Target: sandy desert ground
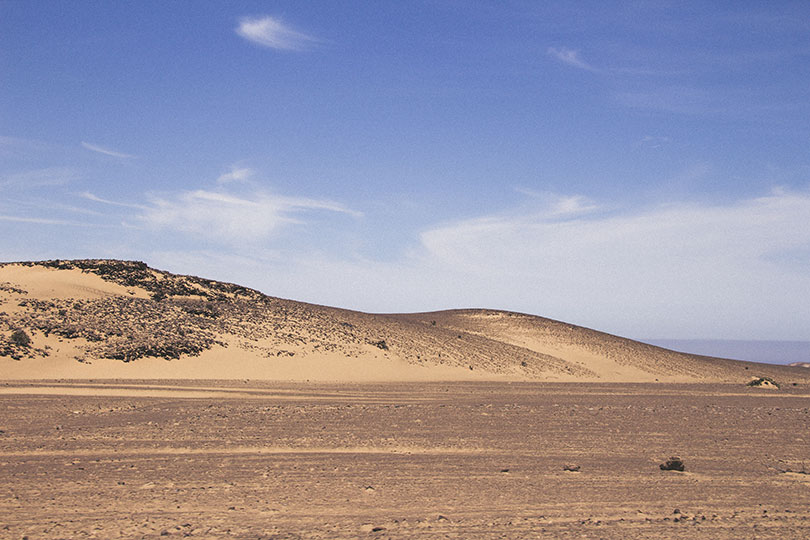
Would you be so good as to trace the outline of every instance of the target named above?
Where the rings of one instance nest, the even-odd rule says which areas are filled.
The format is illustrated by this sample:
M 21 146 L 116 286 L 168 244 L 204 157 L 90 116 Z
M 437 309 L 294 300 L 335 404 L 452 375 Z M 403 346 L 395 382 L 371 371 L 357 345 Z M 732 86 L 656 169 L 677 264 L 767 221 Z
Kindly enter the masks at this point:
M 294 384 L 245 381 L 36 381 L 0 383 L 0 538 L 419 538 L 802 539 L 810 536 L 810 386 L 800 384 L 776 391 L 729 384 L 457 383 Z M 674 454 L 685 461 L 685 472 L 661 471 L 658 465 Z M 579 473 L 562 470 L 565 465 L 579 465 Z

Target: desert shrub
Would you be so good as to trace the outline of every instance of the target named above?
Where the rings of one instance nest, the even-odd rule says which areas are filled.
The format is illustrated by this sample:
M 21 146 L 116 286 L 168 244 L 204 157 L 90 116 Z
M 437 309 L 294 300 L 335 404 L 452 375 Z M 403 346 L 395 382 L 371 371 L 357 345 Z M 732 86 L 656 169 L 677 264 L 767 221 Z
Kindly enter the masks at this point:
M 168 360 L 179 359 L 182 355 L 197 356 L 204 350 L 208 349 L 213 343 L 219 343 L 212 339 L 200 342 L 179 339 L 174 341 L 170 338 L 158 339 L 136 343 L 130 342 L 113 346 L 109 346 L 101 349 L 102 355 L 107 358 L 129 362 L 145 357 L 151 357 L 164 358 Z
M 11 334 L 10 339 L 11 343 L 19 347 L 29 347 L 31 343 L 31 339 L 25 331 L 21 329 L 17 329 Z
M 774 387 L 779 388 L 780 386 L 775 380 L 770 377 L 758 377 L 748 382 L 746 385 L 752 387 Z

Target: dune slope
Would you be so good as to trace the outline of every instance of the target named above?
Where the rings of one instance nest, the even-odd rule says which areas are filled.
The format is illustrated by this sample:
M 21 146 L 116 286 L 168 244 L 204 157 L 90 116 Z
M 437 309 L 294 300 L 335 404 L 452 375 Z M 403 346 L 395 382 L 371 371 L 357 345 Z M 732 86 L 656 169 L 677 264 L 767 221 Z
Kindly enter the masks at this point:
M 745 381 L 756 375 L 794 381 L 810 380 L 807 370 L 687 355 L 537 316 L 490 310 L 460 310 L 414 314 L 369 314 L 275 298 L 241 286 L 155 270 L 138 261 L 76 260 L 0 264 L 0 379 L 63 378 L 127 378 L 329 380 L 355 381 L 394 380 L 509 380 L 636 382 L 673 381 Z

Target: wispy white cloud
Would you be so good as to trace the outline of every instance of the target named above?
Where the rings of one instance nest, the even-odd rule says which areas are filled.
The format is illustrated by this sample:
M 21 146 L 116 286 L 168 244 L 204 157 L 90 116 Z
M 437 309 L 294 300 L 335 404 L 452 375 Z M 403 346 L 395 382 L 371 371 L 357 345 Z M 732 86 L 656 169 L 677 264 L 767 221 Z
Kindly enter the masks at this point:
M 26 171 L 9 174 L 0 177 L 0 189 L 5 188 L 14 188 L 23 189 L 63 185 L 80 178 L 80 174 L 75 169 L 68 167 L 49 167 L 40 169 Z
M 120 152 L 113 150 L 100 146 L 83 141 L 81 144 L 84 148 L 91 151 L 118 158 L 129 159 L 137 157 L 137 156 Z
M 277 18 L 269 16 L 247 17 L 241 18 L 236 29 L 238 35 L 256 44 L 274 49 L 287 50 L 303 50 L 317 43 L 318 39 L 298 31 L 287 25 Z
M 139 217 L 142 222 L 152 228 L 173 230 L 223 242 L 252 243 L 261 241 L 275 234 L 287 225 L 304 223 L 303 214 L 312 211 L 323 211 L 340 213 L 357 217 L 361 215 L 339 203 L 325 200 L 281 196 L 259 191 L 246 195 L 239 196 L 219 191 L 195 190 L 168 197 L 153 197 L 150 204 Z
M 749 85 L 744 87 L 727 85 L 718 87 L 709 87 L 697 85 L 654 85 L 646 87 L 635 85 L 613 95 L 615 99 L 622 105 L 633 108 L 654 110 L 683 115 L 770 121 L 780 118 L 787 114 L 797 114 L 801 111 L 806 111 L 808 106 L 806 101 L 797 100 L 792 96 L 787 96 L 783 99 L 767 98 L 767 88 Z
M 33 155 L 40 157 L 44 154 L 52 150 L 52 146 L 41 141 L 8 136 L 0 136 L 0 156 L 7 157 L 16 157 Z
M 234 182 L 245 182 L 256 173 L 253 169 L 246 167 L 240 167 L 236 165 L 232 166 L 230 171 L 219 176 L 216 181 L 220 184 L 224 184 Z
M 57 219 L 33 217 L 24 217 L 4 215 L 0 215 L 0 221 L 23 223 L 33 224 L 52 225 L 88 226 L 88 224 L 81 223 Z
M 810 261 L 794 261 L 791 265 L 774 253 L 796 253 L 796 246 L 810 246 L 810 233 L 805 224 L 810 211 L 810 194 L 775 192 L 770 195 L 723 206 L 672 204 L 637 212 L 618 212 L 572 220 L 560 220 L 534 215 L 489 216 L 430 229 L 421 234 L 426 259 L 464 275 L 468 294 L 485 303 L 508 301 L 514 305 L 545 305 L 549 313 L 582 321 L 582 301 L 592 309 L 594 326 L 615 330 L 632 321 L 647 320 L 638 331 L 649 336 L 681 330 L 685 336 L 699 337 L 705 328 L 733 337 L 757 331 L 750 326 L 752 312 L 769 312 L 786 325 L 781 328 L 760 328 L 758 332 L 798 332 L 801 325 L 784 315 L 802 310 L 796 299 L 797 292 L 810 290 Z M 804 314 L 802 324 L 810 324 L 810 317 Z M 485 296 L 473 291 L 493 291 Z
M 579 51 L 564 47 L 549 47 L 547 50 L 547 54 L 559 61 L 568 65 L 578 68 L 590 71 L 597 71 L 597 69 L 592 66 L 581 58 Z
M 601 207 L 592 200 L 584 196 L 578 195 L 561 195 L 553 193 L 536 191 L 531 189 L 519 187 L 514 190 L 526 196 L 532 204 L 526 205 L 531 211 L 532 215 L 539 216 L 544 216 L 548 218 L 566 218 L 580 216 L 601 209 Z
M 213 250 L 221 257 L 207 257 L 197 248 L 188 248 L 188 271 L 202 272 L 254 286 L 269 294 L 361 310 L 387 312 L 418 311 L 456 307 L 490 307 L 529 312 L 632 337 L 650 337 L 799 339 L 810 325 L 805 292 L 810 289 L 810 233 L 805 224 L 810 211 L 810 193 L 775 190 L 771 194 L 722 205 L 672 203 L 642 210 L 623 210 L 578 196 L 560 197 L 541 212 L 534 208 L 443 224 L 423 231 L 416 246 L 395 260 L 380 260 L 359 255 L 348 248 L 324 254 L 306 245 L 277 252 L 261 248 L 248 251 L 236 249 Z M 570 215 L 564 210 L 607 206 L 612 210 Z M 257 200 L 243 202 L 226 200 L 218 205 L 242 207 L 263 204 Z M 221 230 L 234 213 L 213 220 Z M 166 254 L 166 260 L 182 260 L 182 253 Z M 228 253 L 241 258 L 237 269 Z M 272 231 L 275 222 L 263 226 Z
M 102 198 L 97 196 L 90 192 L 83 192 L 78 194 L 78 196 L 91 201 L 99 203 L 121 207 L 131 208 L 138 209 L 144 209 L 148 208 L 147 206 L 133 203 L 125 203 Z
M 657 149 L 661 148 L 665 146 L 671 142 L 671 138 L 664 136 L 657 136 L 647 135 L 637 141 L 636 146 L 638 147 L 650 149 Z
M 3 201 L 6 205 L 0 205 L 0 211 L 4 207 L 10 209 L 19 210 L 52 216 L 56 215 L 57 212 L 65 212 L 73 214 L 80 214 L 85 216 L 106 217 L 104 213 L 87 208 L 64 203 L 60 201 L 44 199 L 38 196 L 33 198 L 7 198 Z
M 580 215 L 597 210 L 599 207 L 587 198 L 587 197 L 577 195 L 573 196 L 559 197 L 551 209 L 551 215 L 558 217 Z

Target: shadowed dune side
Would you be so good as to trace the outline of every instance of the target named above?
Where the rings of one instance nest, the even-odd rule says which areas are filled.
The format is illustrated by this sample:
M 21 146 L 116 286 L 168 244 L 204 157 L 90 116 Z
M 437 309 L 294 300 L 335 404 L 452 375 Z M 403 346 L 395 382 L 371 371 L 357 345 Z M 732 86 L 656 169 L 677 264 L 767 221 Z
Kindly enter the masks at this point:
M 807 370 L 701 357 L 676 352 L 541 317 L 490 310 L 461 310 L 413 314 L 370 314 L 275 298 L 237 285 L 154 270 L 139 261 L 75 260 L 0 264 L 0 378 L 186 378 L 306 380 L 511 380 L 637 382 L 672 381 L 713 381 L 744 382 L 755 375 L 787 380 L 810 380 Z

